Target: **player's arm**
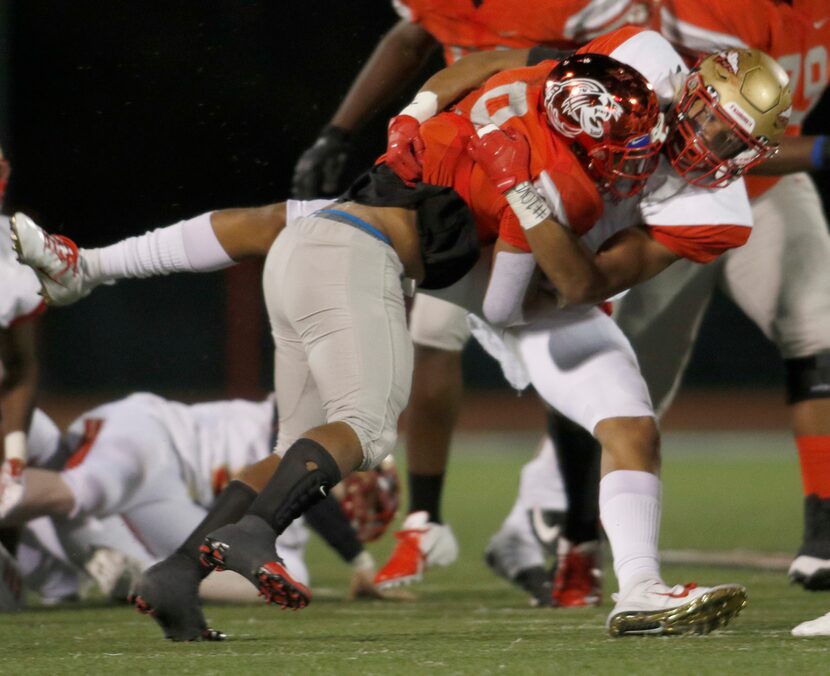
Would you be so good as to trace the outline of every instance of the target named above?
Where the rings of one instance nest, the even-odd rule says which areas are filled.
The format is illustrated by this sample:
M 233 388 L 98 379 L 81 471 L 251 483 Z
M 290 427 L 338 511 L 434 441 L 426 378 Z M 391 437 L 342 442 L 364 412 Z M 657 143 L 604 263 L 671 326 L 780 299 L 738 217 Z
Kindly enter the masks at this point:
M 38 361 L 36 349 L 36 331 L 37 321 L 32 317 L 11 325 L 8 329 L 0 330 L 0 358 L 7 372 L 0 391 L 0 410 L 4 440 L 4 460 L 18 459 L 25 464 L 26 452 L 26 437 L 34 409 L 38 375 Z
M 479 137 L 470 141 L 469 152 L 505 197 L 509 206 L 525 233 L 525 237 L 540 268 L 556 289 L 561 304 L 598 303 L 658 273 L 677 259 L 678 255 L 653 239 L 645 229 L 630 229 L 610 239 L 596 255 L 585 248 L 574 233 L 555 219 L 547 205 L 530 182 L 529 165 L 529 147 L 526 140 L 511 131 L 505 132 L 492 125 L 479 130 Z
M 822 135 L 816 136 L 785 136 L 781 141 L 778 152 L 775 156 L 762 162 L 751 169 L 749 173 L 753 175 L 777 176 L 804 171 L 813 171 L 830 169 L 830 137 Z
M 523 49 L 519 50 L 493 50 L 473 53 L 464 57 L 430 77 L 421 88 L 411 103 L 390 121 L 385 162 L 404 181 L 417 181 L 421 175 L 422 155 L 424 149 L 419 130 L 421 124 L 481 85 L 491 76 L 501 71 L 524 66 L 528 61 L 528 55 L 532 50 Z
M 36 468 L 26 468 L 23 472 L 23 481 L 24 489 L 22 498 L 0 521 L 0 527 L 4 527 L 21 525 L 40 516 L 63 517 L 70 515 L 74 508 L 75 500 L 73 494 L 58 472 Z
M 419 25 L 401 19 L 381 40 L 353 83 L 333 117 L 313 145 L 302 154 L 295 168 L 293 183 L 294 197 L 306 199 L 336 194 L 341 187 L 340 179 L 350 148 L 350 136 L 375 114 L 380 107 L 403 88 L 420 70 L 428 56 L 438 44 L 432 36 Z

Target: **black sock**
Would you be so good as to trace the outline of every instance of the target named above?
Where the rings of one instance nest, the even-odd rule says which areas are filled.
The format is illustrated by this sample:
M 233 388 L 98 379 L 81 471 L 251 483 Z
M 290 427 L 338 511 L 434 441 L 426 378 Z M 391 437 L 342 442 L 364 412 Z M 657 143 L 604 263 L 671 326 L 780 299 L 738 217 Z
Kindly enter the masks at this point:
M 12 556 L 16 556 L 18 545 L 19 544 L 21 528 L 14 526 L 16 527 L 0 528 L 0 543 Z
M 435 523 L 442 524 L 440 508 L 445 473 L 434 475 L 425 475 L 409 472 L 408 477 L 410 513 L 421 511 L 427 511 L 429 515 L 429 521 Z
M 262 518 L 273 527 L 278 537 L 292 521 L 325 497 L 330 489 L 340 481 L 341 475 L 338 465 L 330 453 L 321 444 L 306 438 L 301 438 L 294 443 L 284 455 L 274 475 L 249 508 L 249 512 Z
M 199 564 L 199 549 L 208 533 L 228 524 L 235 523 L 247 512 L 257 495 L 256 491 L 241 481 L 234 480 L 222 491 L 203 519 L 183 544 L 175 551 Z M 207 573 L 212 569 L 204 569 Z
M 557 413 L 551 411 L 548 415 L 548 433 L 553 440 L 569 506 L 565 520 L 564 537 L 575 544 L 599 539 L 599 509 L 598 500 L 601 448 L 598 442 L 583 428 Z
M 308 526 L 317 532 L 341 557 L 346 563 L 350 562 L 363 551 L 363 546 L 335 497 L 331 494 L 305 512 L 304 516 Z

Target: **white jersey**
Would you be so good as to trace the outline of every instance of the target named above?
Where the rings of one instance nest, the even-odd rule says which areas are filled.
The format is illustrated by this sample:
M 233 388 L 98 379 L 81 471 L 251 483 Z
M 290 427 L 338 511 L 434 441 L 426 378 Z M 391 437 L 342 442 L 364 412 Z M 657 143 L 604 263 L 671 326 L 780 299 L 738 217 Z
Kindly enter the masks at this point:
M 149 393 L 136 393 L 124 399 L 103 405 L 88 412 L 70 425 L 69 432 L 80 437 L 88 436 L 90 420 L 102 420 L 105 427 L 108 417 L 118 412 L 122 421 L 126 411 L 130 418 L 138 422 L 149 417 L 157 421 L 169 437 L 168 441 L 179 459 L 182 476 L 193 500 L 204 506 L 209 506 L 234 473 L 270 454 L 274 419 L 274 406 L 270 398 L 260 403 L 238 400 L 222 401 L 191 405 L 170 401 Z

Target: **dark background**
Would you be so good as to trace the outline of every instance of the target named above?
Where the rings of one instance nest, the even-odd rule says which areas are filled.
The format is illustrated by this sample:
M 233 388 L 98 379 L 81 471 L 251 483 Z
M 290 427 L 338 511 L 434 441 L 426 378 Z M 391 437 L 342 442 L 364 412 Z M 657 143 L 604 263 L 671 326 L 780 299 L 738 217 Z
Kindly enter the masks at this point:
M 51 231 L 68 233 L 82 246 L 98 246 L 214 208 L 263 204 L 288 197 L 293 163 L 329 118 L 380 35 L 397 19 L 387 2 L 145 1 L 11 0 L 4 3 L 8 93 L 3 145 L 15 168 L 6 207 L 28 211 Z M 254 267 L 246 271 L 131 282 L 100 290 L 72 309 L 54 309 L 45 314 L 42 341 L 44 385 L 53 391 L 80 392 L 142 389 L 250 393 L 271 383 L 270 344 Z M 777 355 L 752 325 L 720 297 L 710 311 L 687 380 L 694 385 L 776 385 L 782 372 Z M 367 166 L 384 147 L 384 118 L 399 110 L 415 87 L 394 101 L 361 134 L 350 172 Z M 474 386 L 502 386 L 498 372 L 477 350 L 467 355 L 467 375 Z M 247 314 L 229 313 L 228 274 L 237 274 L 235 288 L 253 301 Z M 812 116 L 812 127 L 826 132 L 827 100 Z M 229 346 L 228 336 L 244 341 Z

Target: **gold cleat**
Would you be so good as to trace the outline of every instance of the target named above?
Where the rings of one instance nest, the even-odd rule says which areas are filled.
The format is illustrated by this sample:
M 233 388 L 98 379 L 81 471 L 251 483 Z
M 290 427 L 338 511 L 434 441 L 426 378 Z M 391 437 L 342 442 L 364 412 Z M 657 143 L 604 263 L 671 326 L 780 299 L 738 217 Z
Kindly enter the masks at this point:
M 669 588 L 661 583 L 649 582 L 636 588 L 626 598 L 618 601 L 608 620 L 608 631 L 613 638 L 628 635 L 666 635 L 705 634 L 725 626 L 746 606 L 748 599 L 744 586 L 731 584 L 712 587 L 698 587 L 694 584 Z

